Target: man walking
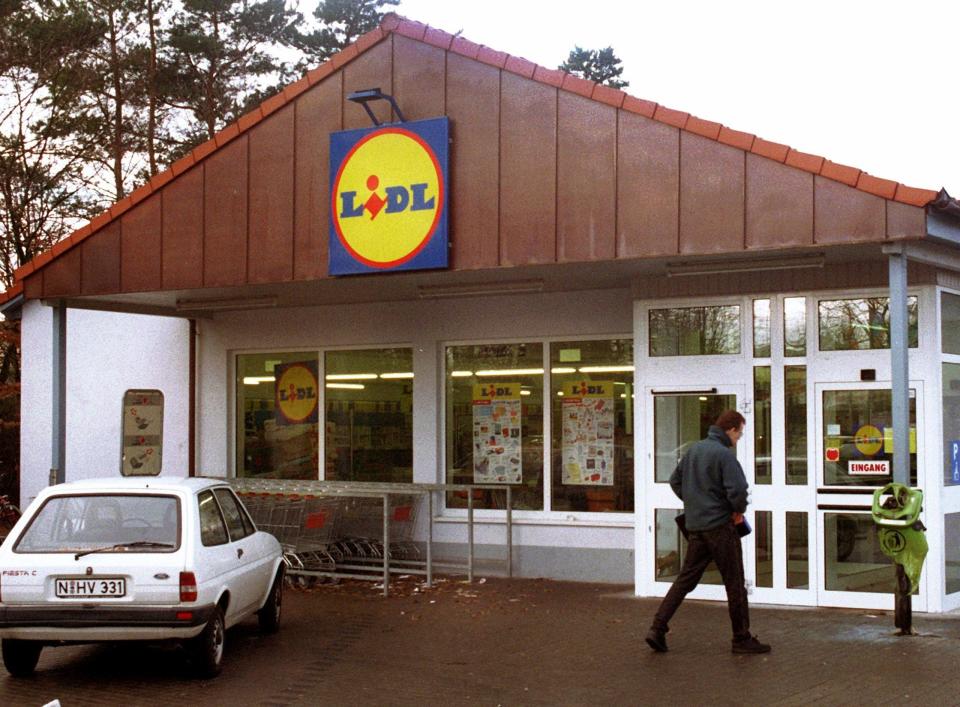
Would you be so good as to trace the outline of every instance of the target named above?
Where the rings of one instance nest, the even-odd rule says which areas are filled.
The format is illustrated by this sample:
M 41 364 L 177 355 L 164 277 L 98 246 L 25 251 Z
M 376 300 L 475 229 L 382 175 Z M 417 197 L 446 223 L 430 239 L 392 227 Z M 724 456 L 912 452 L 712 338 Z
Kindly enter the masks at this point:
M 687 594 L 696 587 L 711 560 L 715 561 L 724 582 L 733 634 L 732 652 L 748 654 L 765 653 L 771 651 L 771 646 L 760 642 L 750 633 L 747 595 L 745 585 L 740 536 L 736 527 L 747 507 L 747 481 L 733 449 L 743 434 L 745 418 L 736 410 L 727 410 L 721 414 L 709 429 L 707 437 L 691 446 L 678 464 L 669 481 L 674 492 L 683 502 L 688 543 L 687 552 L 681 571 L 659 607 L 646 638 L 648 645 L 657 652 L 668 651 L 665 637 L 669 622 Z

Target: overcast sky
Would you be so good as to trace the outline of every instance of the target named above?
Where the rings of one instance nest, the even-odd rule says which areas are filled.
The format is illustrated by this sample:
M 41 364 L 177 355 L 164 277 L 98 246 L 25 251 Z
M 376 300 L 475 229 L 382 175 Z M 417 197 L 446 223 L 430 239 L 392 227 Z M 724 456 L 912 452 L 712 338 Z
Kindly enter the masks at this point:
M 611 45 L 624 64 L 628 93 L 778 142 L 912 186 L 937 190 L 942 187 L 960 198 L 960 141 L 957 137 L 960 0 L 944 0 L 846 0 L 791 2 L 780 0 L 719 0 L 715 2 L 664 0 L 555 0 L 401 0 L 397 13 L 476 41 L 549 67 L 557 67 L 575 43 L 591 49 Z

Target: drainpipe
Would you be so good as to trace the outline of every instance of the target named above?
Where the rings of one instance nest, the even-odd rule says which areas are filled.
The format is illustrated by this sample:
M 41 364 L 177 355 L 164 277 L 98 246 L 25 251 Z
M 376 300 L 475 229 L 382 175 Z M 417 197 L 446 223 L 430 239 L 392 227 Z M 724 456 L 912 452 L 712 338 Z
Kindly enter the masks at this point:
M 52 452 L 49 486 L 65 482 L 66 399 L 67 307 L 62 301 L 52 305 L 52 366 L 51 405 L 52 419 L 51 432 Z
M 190 318 L 189 323 L 189 373 L 188 396 L 188 477 L 196 477 L 196 401 L 197 379 L 196 366 L 198 330 L 196 319 Z

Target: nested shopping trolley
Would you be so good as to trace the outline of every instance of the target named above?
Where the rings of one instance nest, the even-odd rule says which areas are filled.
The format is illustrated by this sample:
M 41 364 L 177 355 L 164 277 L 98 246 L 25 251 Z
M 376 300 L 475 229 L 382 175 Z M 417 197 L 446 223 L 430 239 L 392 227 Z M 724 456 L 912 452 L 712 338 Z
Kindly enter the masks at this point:
M 406 561 L 418 561 L 422 558 L 419 548 L 413 540 L 416 518 L 417 500 L 416 496 L 397 496 L 392 498 L 356 497 L 344 498 L 341 508 L 340 527 L 340 539 L 336 546 L 344 560 L 353 562 L 375 560 L 382 560 L 384 556 L 384 502 L 388 503 L 387 516 L 389 537 L 387 550 L 391 560 Z

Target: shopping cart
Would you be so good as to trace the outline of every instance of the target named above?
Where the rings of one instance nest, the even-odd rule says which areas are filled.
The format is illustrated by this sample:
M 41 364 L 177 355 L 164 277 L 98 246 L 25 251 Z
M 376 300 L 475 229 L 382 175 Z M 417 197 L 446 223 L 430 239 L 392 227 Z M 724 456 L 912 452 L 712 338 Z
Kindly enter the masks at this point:
M 336 545 L 340 514 L 341 499 L 332 497 L 304 496 L 295 553 L 303 570 L 333 572 L 336 567 L 336 562 L 343 559 L 343 554 Z
M 346 561 L 381 561 L 383 557 L 383 498 L 355 497 L 345 499 L 341 511 L 340 539 L 335 545 Z M 420 548 L 412 541 L 416 518 L 416 497 L 399 496 L 391 500 L 389 520 L 390 543 L 389 556 L 391 560 L 420 560 Z
M 274 535 L 280 544 L 283 552 L 283 559 L 288 570 L 302 569 L 302 563 L 297 554 L 297 547 L 301 530 L 301 520 L 305 503 L 301 496 L 264 493 L 240 493 L 241 497 L 245 505 L 258 529 Z

